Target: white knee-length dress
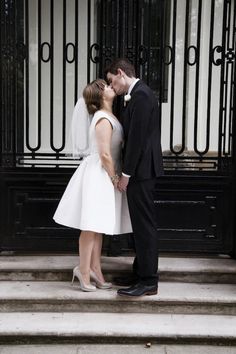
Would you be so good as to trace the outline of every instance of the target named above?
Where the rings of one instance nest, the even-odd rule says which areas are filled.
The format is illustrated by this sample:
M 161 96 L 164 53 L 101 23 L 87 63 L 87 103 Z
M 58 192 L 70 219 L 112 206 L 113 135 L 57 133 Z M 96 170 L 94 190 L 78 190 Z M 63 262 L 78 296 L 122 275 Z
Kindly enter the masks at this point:
M 76 170 L 70 180 L 58 206 L 53 218 L 58 223 L 73 228 L 112 235 L 116 234 L 131 233 L 132 229 L 128 207 L 126 193 L 122 193 L 115 189 L 108 174 L 102 165 L 98 150 L 95 131 L 96 124 L 102 118 L 108 119 L 112 126 L 111 152 L 115 167 L 116 173 L 121 173 L 121 152 L 123 141 L 123 128 L 117 119 L 101 110 L 95 113 L 92 120 L 89 131 L 89 149 L 90 153 Z

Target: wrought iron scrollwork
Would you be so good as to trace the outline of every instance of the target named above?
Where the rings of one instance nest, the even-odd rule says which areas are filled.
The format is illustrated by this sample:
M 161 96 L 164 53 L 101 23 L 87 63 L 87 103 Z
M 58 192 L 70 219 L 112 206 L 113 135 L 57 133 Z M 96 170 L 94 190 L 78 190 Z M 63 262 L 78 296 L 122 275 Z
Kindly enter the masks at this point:
M 225 58 L 226 56 L 227 60 L 229 63 L 233 63 L 235 60 L 235 51 L 231 48 L 225 53 Z
M 94 56 L 93 58 L 93 50 L 97 51 L 98 52 L 100 51 L 100 47 L 99 44 L 95 43 L 91 45 L 89 51 L 89 57 L 92 62 L 96 64 L 97 63 L 101 60 L 100 59 L 99 54 L 98 56 Z
M 9 42 L 4 45 L 3 44 L 1 50 L 4 61 L 5 60 L 13 61 L 15 58 L 15 49 L 13 45 L 13 43 Z
M 193 46 L 189 46 L 187 50 L 187 62 L 189 66 L 191 66 L 195 65 L 198 61 L 199 53 L 199 51 L 197 47 L 192 45 Z M 193 50 L 194 50 L 194 59 L 191 63 L 190 58 L 190 51 Z
M 235 52 L 233 48 L 229 48 L 228 50 L 224 52 L 224 48 L 221 46 L 217 46 L 213 48 L 212 53 L 212 62 L 217 66 L 222 65 L 223 61 L 225 60 L 229 63 L 233 63 L 235 60 Z M 215 54 L 216 52 L 221 54 L 221 57 L 216 59 L 215 58 Z
M 50 43 L 46 42 L 43 42 L 40 46 L 40 56 L 41 60 L 45 63 L 49 62 L 51 59 L 51 47 Z M 47 47 L 48 49 L 48 56 L 46 59 L 44 56 L 44 48 Z
M 20 42 L 15 44 L 15 42 L 9 41 L 9 42 L 2 46 L 1 50 L 3 59 L 7 61 L 13 62 L 17 62 L 21 61 L 25 59 L 27 55 L 27 49 L 25 45 L 25 44 Z
M 223 61 L 223 47 L 221 46 L 215 46 L 212 51 L 212 62 L 215 63 L 213 64 L 217 66 L 222 65 Z M 215 55 L 216 51 L 217 53 L 221 53 L 221 58 L 219 58 L 215 59 Z
M 134 64 L 136 56 L 136 54 L 134 50 L 130 49 L 129 48 L 126 52 L 126 58 L 130 60 L 130 62 Z
M 164 65 L 170 65 L 172 63 L 173 59 L 173 48 L 171 46 L 167 45 L 163 48 L 163 61 Z M 167 50 L 167 48 L 170 54 L 170 59 L 168 60 L 165 59 L 168 57 Z
M 139 62 L 142 66 L 143 65 L 147 62 L 148 56 L 147 49 L 144 45 L 140 45 L 139 48 Z
M 16 44 L 16 56 L 15 58 L 17 62 L 22 61 L 24 61 L 26 58 L 28 54 L 27 52 L 27 48 L 25 44 L 23 42 L 19 42 L 17 43 Z
M 75 43 L 70 42 L 66 44 L 65 53 L 65 57 L 67 62 L 70 63 L 70 64 L 74 62 L 76 58 L 76 48 L 74 44 Z M 73 50 L 73 54 L 71 59 L 69 59 L 69 49 L 71 46 Z

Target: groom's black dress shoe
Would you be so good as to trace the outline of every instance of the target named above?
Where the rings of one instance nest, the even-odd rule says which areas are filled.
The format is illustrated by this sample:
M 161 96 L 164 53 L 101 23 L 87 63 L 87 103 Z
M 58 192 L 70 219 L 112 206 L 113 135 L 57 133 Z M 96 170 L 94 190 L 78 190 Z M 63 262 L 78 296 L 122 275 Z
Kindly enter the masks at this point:
M 136 284 L 128 288 L 124 289 L 119 289 L 117 292 L 118 295 L 122 296 L 137 297 L 147 295 L 155 295 L 159 292 L 158 291 L 157 285 L 147 285 L 140 283 L 136 283 Z
M 113 278 L 113 282 L 115 285 L 122 286 L 131 286 L 137 283 L 138 282 L 138 278 L 135 276 L 131 274 L 131 275 L 121 277 L 117 277 Z

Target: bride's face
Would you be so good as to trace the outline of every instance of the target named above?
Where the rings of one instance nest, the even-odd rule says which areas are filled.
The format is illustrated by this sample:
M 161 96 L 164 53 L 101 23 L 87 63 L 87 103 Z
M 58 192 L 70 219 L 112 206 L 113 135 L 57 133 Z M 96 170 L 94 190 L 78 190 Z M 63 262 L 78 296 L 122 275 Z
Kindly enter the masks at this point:
M 103 97 L 106 99 L 111 100 L 113 100 L 116 95 L 115 91 L 114 90 L 111 86 L 112 85 L 105 85 L 103 93 Z

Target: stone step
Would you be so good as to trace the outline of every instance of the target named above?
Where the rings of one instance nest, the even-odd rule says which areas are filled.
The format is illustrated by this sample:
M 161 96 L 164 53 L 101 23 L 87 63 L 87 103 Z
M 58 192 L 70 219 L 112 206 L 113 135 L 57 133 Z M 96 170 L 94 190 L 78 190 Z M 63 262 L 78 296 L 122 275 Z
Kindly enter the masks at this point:
M 110 343 L 136 344 L 140 343 L 144 344 L 148 342 L 153 344 L 162 343 L 172 343 L 179 344 L 184 343 L 191 344 L 195 343 L 204 344 L 236 345 L 236 316 L 196 315 L 143 314 L 97 313 L 62 313 L 34 313 L 16 313 L 0 313 L 0 344 L 12 343 L 41 343 L 45 344 L 50 343 Z
M 117 287 L 107 290 L 101 290 L 99 289 L 95 292 L 86 293 L 80 290 L 78 283 L 73 286 L 67 282 L 22 282 L 6 281 L 1 283 L 0 294 L 0 312 L 7 312 L 26 311 L 41 312 L 46 311 L 55 312 L 63 310 L 65 312 L 71 311 L 80 312 L 98 312 L 127 313 L 174 314 L 183 314 L 236 315 L 236 284 L 211 284 L 189 283 L 178 283 L 160 282 L 158 295 L 133 298 L 121 297 L 117 295 Z
M 59 344 L 38 344 L 24 345 L 0 345 L 0 353 L 3 354 L 95 354 L 93 353 L 100 354 L 142 354 L 147 353 L 147 349 L 146 344 Z M 201 345 L 173 344 L 166 345 L 162 344 L 156 343 L 148 347 L 148 354 L 236 354 L 236 347 L 234 346 Z
M 193 257 L 161 256 L 159 261 L 160 281 L 167 281 L 188 282 L 223 283 L 236 284 L 236 260 L 230 258 L 225 256 L 211 257 Z M 0 280 L 19 280 L 30 281 L 34 280 L 57 281 L 70 281 L 73 267 L 77 265 L 79 261 L 78 256 L 72 255 L 42 255 L 34 256 L 0 256 Z M 123 275 L 131 271 L 133 257 L 102 257 L 102 264 L 107 280 L 111 280 L 113 276 Z

